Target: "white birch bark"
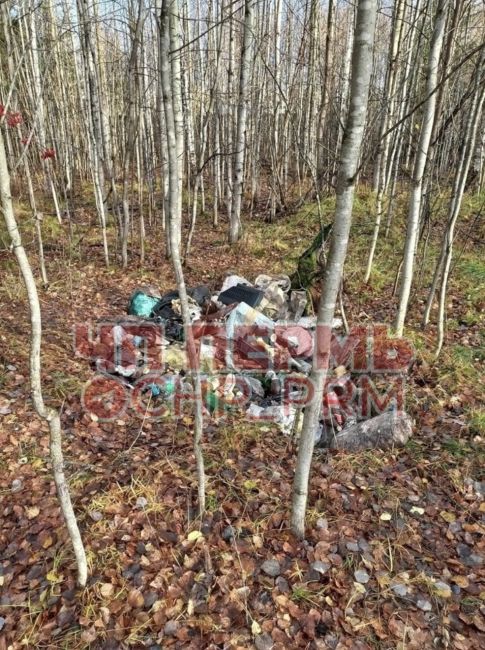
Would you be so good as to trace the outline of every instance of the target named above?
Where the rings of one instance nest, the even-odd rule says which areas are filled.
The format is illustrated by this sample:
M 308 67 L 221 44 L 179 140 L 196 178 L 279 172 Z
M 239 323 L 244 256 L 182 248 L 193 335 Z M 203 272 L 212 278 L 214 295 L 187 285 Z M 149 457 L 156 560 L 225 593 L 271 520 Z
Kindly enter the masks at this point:
M 235 147 L 231 212 L 230 219 L 229 240 L 231 244 L 235 243 L 239 240 L 242 231 L 241 224 L 241 208 L 243 188 L 243 181 L 246 147 L 246 134 L 249 90 L 250 72 L 253 44 L 253 24 L 254 0 L 245 0 L 245 8 L 243 42 L 241 56 L 237 123 Z
M 0 187 L 1 209 L 11 241 L 12 248 L 18 263 L 26 289 L 29 301 L 31 330 L 30 371 L 31 394 L 35 409 L 40 418 L 47 422 L 50 433 L 50 458 L 60 506 L 73 547 L 77 564 L 78 576 L 77 580 L 80 586 L 85 586 L 87 581 L 87 563 L 85 551 L 72 504 L 64 471 L 60 417 L 58 411 L 46 407 L 43 400 L 41 381 L 41 343 L 42 331 L 40 305 L 37 289 L 29 260 L 24 249 L 14 213 L 11 196 L 10 179 L 2 132 L 0 130 Z
M 125 90 L 125 101 L 127 105 L 125 117 L 125 129 L 126 137 L 123 161 L 123 188 L 122 193 L 123 215 L 123 224 L 121 242 L 122 267 L 126 268 L 128 264 L 128 240 L 131 217 L 129 194 L 130 174 L 138 133 L 136 96 L 139 89 L 138 68 L 138 57 L 145 18 L 145 7 L 143 0 L 139 2 L 137 18 L 132 37 L 132 46 L 128 64 L 127 79 Z
M 415 256 L 419 226 L 420 209 L 422 198 L 423 178 L 435 116 L 436 100 L 436 87 L 446 19 L 446 11 L 448 0 L 439 0 L 435 18 L 434 28 L 431 42 L 425 91 L 428 98 L 424 106 L 417 153 L 415 159 L 408 211 L 406 240 L 404 254 L 399 302 L 395 323 L 396 335 L 402 336 L 407 312 L 413 276 Z
M 106 217 L 104 198 L 104 151 L 101 120 L 101 111 L 99 99 L 99 87 L 93 54 L 94 48 L 91 31 L 91 17 L 87 0 L 77 0 L 77 8 L 80 22 L 81 40 L 81 51 L 83 59 L 87 101 L 87 114 L 86 119 L 90 141 L 88 148 L 92 172 L 92 177 L 94 186 L 96 205 L 101 227 L 105 262 L 106 266 L 109 267 L 109 251 L 107 238 Z
M 174 45 L 176 41 L 171 14 L 177 13 L 177 0 L 162 0 L 160 26 L 161 67 L 160 71 L 162 88 L 168 151 L 169 188 L 168 197 L 168 217 L 171 247 L 171 257 L 181 304 L 187 354 L 194 386 L 194 453 L 196 460 L 198 487 L 199 509 L 201 515 L 205 510 L 205 475 L 204 460 L 201 446 L 203 430 L 202 397 L 201 381 L 197 366 L 197 355 L 191 325 L 188 299 L 180 251 L 181 207 L 180 167 L 183 161 L 179 155 L 181 144 L 176 142 L 178 137 L 183 137 L 183 131 L 177 130 L 177 123 L 181 123 L 180 118 L 176 119 L 175 112 L 181 101 L 174 101 L 174 95 L 180 91 L 180 84 L 174 77 L 174 66 L 170 64 L 170 51 L 176 49 Z
M 368 282 L 370 278 L 374 256 L 379 235 L 382 216 L 384 195 L 387 189 L 386 169 L 388 160 L 390 143 L 390 134 L 388 128 L 394 116 L 394 109 L 396 97 L 396 90 L 398 55 L 401 38 L 405 4 L 405 0 L 396 0 L 394 11 L 394 21 L 386 80 L 384 91 L 386 104 L 380 126 L 377 161 L 374 181 L 376 194 L 376 216 L 373 234 L 370 247 L 364 281 Z
M 485 96 L 485 80 L 481 72 L 485 61 L 485 57 L 481 56 L 476 77 L 476 85 L 466 124 L 462 151 L 452 191 L 452 197 L 447 227 L 444 235 L 441 255 L 436 269 L 443 268 L 439 297 L 438 316 L 438 337 L 434 356 L 438 357 L 442 348 L 445 334 L 445 304 L 447 287 L 452 257 L 455 226 L 459 216 L 466 183 L 474 152 L 477 132 L 481 119 Z M 432 287 L 430 293 L 431 300 L 434 288 Z
M 322 293 L 319 306 L 317 329 L 330 333 L 347 250 L 352 214 L 353 199 L 366 118 L 377 8 L 377 0 L 359 0 L 358 5 L 352 61 L 352 73 L 349 110 L 340 158 L 340 166 L 338 174 L 335 216 L 329 253 L 322 284 Z M 306 406 L 294 478 L 291 523 L 292 530 L 300 538 L 304 538 L 308 490 L 315 435 L 321 410 L 325 379 L 327 374 L 330 337 L 326 336 L 323 344 L 315 351 L 314 366 L 310 376 L 314 389 L 314 397 L 311 403 Z

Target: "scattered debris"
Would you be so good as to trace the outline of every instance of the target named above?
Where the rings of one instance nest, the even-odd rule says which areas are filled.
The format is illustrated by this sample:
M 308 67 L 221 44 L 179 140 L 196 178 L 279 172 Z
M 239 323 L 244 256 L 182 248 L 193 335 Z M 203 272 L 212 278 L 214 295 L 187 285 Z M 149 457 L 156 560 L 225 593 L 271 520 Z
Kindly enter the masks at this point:
M 420 404 L 412 407 L 420 423 L 420 434 L 403 449 L 363 454 L 316 455 L 309 491 L 310 514 L 307 539 L 303 545 L 292 538 L 285 518 L 296 451 L 272 424 L 256 432 L 239 421 L 219 429 L 207 423 L 205 452 L 210 470 L 209 513 L 200 525 L 206 539 L 187 544 L 187 519 L 192 514 L 194 462 L 188 424 L 171 422 L 146 426 L 129 454 L 126 445 L 140 433 L 140 420 L 127 418 L 127 424 L 95 421 L 82 411 L 76 389 L 68 395 L 63 410 L 66 451 L 76 509 L 82 517 L 89 552 L 96 564 L 96 575 L 86 595 L 92 605 L 90 613 L 74 586 L 73 562 L 63 554 L 65 535 L 45 458 L 48 441 L 31 412 L 25 359 L 14 352 L 15 365 L 2 366 L 8 405 L 16 416 L 0 418 L 2 449 L 6 463 L 1 486 L 4 493 L 0 581 L 6 642 L 14 646 L 27 638 L 30 645 L 73 644 L 74 635 L 93 628 L 99 632 L 92 646 L 120 647 L 137 640 L 153 650 L 171 647 L 207 647 L 233 643 L 235 647 L 355 647 L 370 644 L 427 648 L 445 641 L 444 630 L 449 632 L 448 648 L 483 647 L 483 563 L 485 551 L 482 529 L 485 506 L 473 483 L 483 479 L 476 433 L 453 437 L 452 407 L 437 401 L 442 372 L 416 365 L 409 390 Z M 113 313 L 113 303 L 123 306 L 133 286 L 133 279 L 86 270 L 91 276 L 73 302 L 72 321 L 83 321 L 87 303 L 95 319 Z M 46 338 L 67 343 L 46 355 L 48 373 L 54 378 L 61 367 L 84 383 L 92 375 L 69 355 L 69 338 L 55 317 L 60 308 L 69 314 L 69 296 L 45 293 Z M 268 401 L 277 395 L 281 376 L 242 371 L 247 381 L 257 381 Z M 354 569 L 362 565 L 372 577 L 366 586 L 369 596 L 346 607 L 353 592 Z M 206 613 L 187 614 L 197 601 L 191 591 L 212 579 Z M 263 560 L 276 557 L 281 562 L 282 574 L 273 580 L 261 571 Z M 452 596 L 444 601 L 435 593 L 433 577 L 451 585 Z M 184 344 L 164 336 L 158 343 L 163 355 Z M 43 611 L 32 619 L 24 614 L 34 593 Z M 163 378 L 172 389 L 184 376 L 168 367 Z M 205 377 L 216 377 L 221 366 L 212 353 L 213 370 L 200 366 Z M 221 531 L 230 523 L 238 534 L 232 542 L 224 541 Z M 27 518 L 24 507 L 38 505 L 42 513 L 35 519 Z M 100 595 L 100 586 L 113 582 L 114 594 L 106 599 Z M 134 507 L 138 495 L 149 497 L 150 510 Z M 179 624 L 173 637 L 163 633 L 168 619 Z M 434 611 L 424 611 L 416 606 L 416 597 L 431 602 Z M 134 586 L 145 596 L 141 609 L 138 595 L 128 602 L 127 595 Z M 23 489 L 14 495 L 9 491 L 13 479 L 22 478 Z M 56 585 L 46 578 L 56 567 L 64 582 Z M 260 625 L 262 633 L 253 635 L 247 609 Z M 214 345 L 201 337 L 201 350 L 214 353 Z M 116 376 L 115 380 L 132 387 L 137 380 Z M 411 505 L 426 509 L 419 517 L 408 512 Z M 317 561 L 331 565 L 326 574 L 319 573 Z M 310 329 L 315 326 L 315 316 L 303 316 Z M 226 307 L 215 321 L 227 322 Z M 169 402 L 161 389 L 156 403 Z M 469 398 L 466 409 L 481 406 Z M 163 390 L 162 377 L 152 384 Z M 221 396 L 227 383 L 219 380 Z M 356 539 L 361 553 L 352 550 Z M 19 338 L 28 346 L 25 332 Z M 149 612 L 155 591 L 158 597 Z
M 193 336 L 196 343 L 203 390 L 205 413 L 216 419 L 235 409 L 254 420 L 275 422 L 285 435 L 298 435 L 303 421 L 301 414 L 309 394 L 308 377 L 312 367 L 317 317 L 304 314 L 308 306 L 306 289 L 292 289 L 292 280 L 286 275 L 259 275 L 252 284 L 244 277 L 230 275 L 225 279 L 220 292 L 213 295 L 207 285 L 188 289 Z M 104 322 L 95 344 L 87 335 L 77 347 L 78 354 L 91 358 L 97 370 L 121 378 L 121 386 L 150 400 L 149 406 L 160 407 L 159 413 L 169 414 L 181 390 L 185 400 L 191 392 L 189 366 L 186 353 L 179 295 L 175 290 L 162 295 L 154 286 L 138 288 L 129 299 L 128 318 Z M 368 447 L 385 447 L 405 443 L 411 434 L 411 421 L 407 414 L 391 411 L 370 419 L 369 412 L 363 418 L 354 415 L 349 406 L 349 399 L 359 399 L 361 389 L 354 387 L 352 374 L 341 362 L 330 373 L 323 397 L 322 410 L 315 434 L 315 443 L 333 448 L 356 450 Z M 348 341 L 337 333 L 343 322 L 335 318 L 332 330 L 337 349 L 344 349 Z

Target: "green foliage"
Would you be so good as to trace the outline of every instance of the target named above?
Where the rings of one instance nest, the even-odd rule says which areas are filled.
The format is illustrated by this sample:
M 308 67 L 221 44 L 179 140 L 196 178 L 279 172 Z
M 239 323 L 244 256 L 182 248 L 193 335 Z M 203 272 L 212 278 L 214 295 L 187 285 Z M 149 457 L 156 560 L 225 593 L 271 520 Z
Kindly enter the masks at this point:
M 309 289 L 320 279 L 324 268 L 321 258 L 321 250 L 324 243 L 328 241 L 331 232 L 332 224 L 328 224 L 319 231 L 308 248 L 302 253 L 298 260 L 297 271 L 291 276 L 292 288 L 297 289 Z
M 463 288 L 465 293 L 469 294 L 472 299 L 482 296 L 485 290 L 485 262 L 474 255 L 468 254 L 460 259 L 457 264 L 457 271 L 463 283 Z
M 481 436 L 485 436 L 485 408 L 479 408 L 471 412 L 469 416 L 469 425 L 471 433 L 476 434 Z
M 456 458 L 465 458 L 470 452 L 470 448 L 465 445 L 462 441 L 452 438 L 451 438 L 442 442 L 442 447 L 451 455 Z

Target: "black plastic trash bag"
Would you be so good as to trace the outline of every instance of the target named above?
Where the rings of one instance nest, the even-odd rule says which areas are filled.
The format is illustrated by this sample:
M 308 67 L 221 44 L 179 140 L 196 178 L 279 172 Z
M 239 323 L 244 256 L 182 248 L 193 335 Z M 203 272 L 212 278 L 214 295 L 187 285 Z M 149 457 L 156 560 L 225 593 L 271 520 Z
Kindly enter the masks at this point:
M 244 302 L 251 307 L 256 308 L 260 303 L 265 293 L 259 289 L 241 284 L 236 285 L 220 293 L 217 300 L 225 305 L 228 305 Z

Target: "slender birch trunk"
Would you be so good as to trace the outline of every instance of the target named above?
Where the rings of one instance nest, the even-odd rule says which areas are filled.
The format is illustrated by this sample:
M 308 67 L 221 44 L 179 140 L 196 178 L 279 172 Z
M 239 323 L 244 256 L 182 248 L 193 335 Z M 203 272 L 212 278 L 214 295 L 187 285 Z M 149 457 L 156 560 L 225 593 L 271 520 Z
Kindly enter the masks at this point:
M 234 163 L 232 195 L 232 202 L 230 218 L 229 240 L 231 244 L 236 243 L 242 234 L 241 219 L 241 208 L 243 188 L 243 181 L 246 147 L 246 135 L 249 89 L 250 73 L 253 45 L 253 24 L 254 0 L 245 0 L 245 9 L 243 43 L 241 55 L 238 108 Z
M 443 239 L 442 252 L 436 269 L 443 268 L 439 298 L 438 315 L 438 336 L 435 353 L 438 358 L 443 345 L 445 330 L 445 306 L 447 286 L 449 276 L 452 257 L 455 225 L 459 216 L 467 178 L 474 152 L 477 132 L 481 119 L 485 96 L 485 88 L 484 79 L 481 71 L 485 62 L 485 57 L 481 56 L 477 71 L 475 92 L 471 104 L 466 125 L 462 152 L 458 167 L 452 192 L 452 198 L 447 227 Z M 434 292 L 432 287 L 430 293 L 431 300 Z
M 88 148 L 90 161 L 92 168 L 91 172 L 94 186 L 96 203 L 102 234 L 105 264 L 109 267 L 109 252 L 107 236 L 105 203 L 104 198 L 104 151 L 101 120 L 101 112 L 99 94 L 99 87 L 95 62 L 93 57 L 94 47 L 91 31 L 91 17 L 87 0 L 77 0 L 77 8 L 80 21 L 81 41 L 81 51 L 83 59 L 87 101 L 86 106 L 87 113 L 86 120 L 88 126 L 89 140 Z
M 335 217 L 329 253 L 322 284 L 322 293 L 319 305 L 313 369 L 310 376 L 314 391 L 314 398 L 305 411 L 293 485 L 293 497 L 291 519 L 292 530 L 300 538 L 304 537 L 309 480 L 315 437 L 322 405 L 324 387 L 328 366 L 332 323 L 346 255 L 352 216 L 352 207 L 359 159 L 363 139 L 372 66 L 374 35 L 377 11 L 377 0 L 359 0 L 358 5 L 352 61 L 352 75 L 349 110 L 340 158 L 340 167 L 338 172 Z
M 170 64 L 170 51 L 176 50 L 174 46 L 177 41 L 172 17 L 177 11 L 177 0 L 162 0 L 160 19 L 160 30 L 161 66 L 160 70 L 165 119 L 168 154 L 169 187 L 168 196 L 168 218 L 170 233 L 171 257 L 181 304 L 187 354 L 194 386 L 194 454 L 196 459 L 198 486 L 199 510 L 201 516 L 205 510 L 205 472 L 202 448 L 203 420 L 202 405 L 202 390 L 196 350 L 193 335 L 187 294 L 180 251 L 181 211 L 181 189 L 180 180 L 182 159 L 179 153 L 184 144 L 177 143 L 177 138 L 183 137 L 183 130 L 178 130 L 176 124 L 181 122 L 180 117 L 176 119 L 175 111 L 181 105 L 180 101 L 174 101 L 174 97 L 180 90 L 179 80 L 173 78 L 177 68 Z
M 400 96 L 401 95 L 400 107 L 396 115 L 398 123 L 407 112 L 414 92 L 414 84 L 415 70 L 420 67 L 412 64 L 413 60 L 419 50 L 419 44 L 415 48 L 416 36 L 422 32 L 419 20 L 423 0 L 417 0 L 415 6 L 411 9 L 408 21 L 410 25 L 408 38 L 403 40 L 408 53 L 402 75 Z M 403 132 L 404 128 L 404 123 L 400 123 L 394 134 L 393 142 L 386 172 L 386 183 L 391 179 L 391 189 L 387 209 L 385 237 L 388 237 L 392 221 L 395 195 L 399 178 L 399 167 L 401 159 L 401 153 L 405 145 Z
M 439 132 L 440 120 L 439 118 L 442 111 L 447 85 L 446 76 L 455 47 L 456 41 L 456 34 L 463 8 L 464 0 L 454 0 L 450 6 L 449 17 L 450 25 L 446 24 L 447 37 L 443 49 L 443 54 L 441 63 L 442 69 L 442 76 L 445 80 L 440 85 L 436 93 L 436 118 L 433 123 L 427 160 L 425 170 L 423 176 L 423 199 L 421 209 L 421 220 L 423 220 L 423 215 L 429 210 L 431 187 L 431 181 L 434 169 L 438 142 L 437 133 Z
M 428 98 L 424 107 L 418 147 L 414 165 L 408 212 L 406 240 L 404 253 L 399 305 L 395 322 L 395 329 L 398 336 L 402 336 L 407 312 L 413 276 L 415 255 L 419 228 L 419 221 L 422 196 L 423 178 L 435 116 L 436 100 L 436 87 L 446 19 L 446 11 L 449 0 L 439 0 L 430 48 L 426 86 L 425 91 Z
M 138 134 L 136 96 L 139 86 L 138 75 L 138 54 L 141 44 L 141 39 L 145 16 L 144 1 L 139 1 L 138 13 L 132 39 L 132 47 L 129 59 L 125 92 L 125 98 L 127 105 L 127 109 L 125 117 L 125 126 L 126 140 L 124 149 L 122 202 L 123 208 L 123 224 L 121 242 L 122 267 L 126 268 L 128 264 L 128 238 L 131 219 L 130 209 L 129 192 L 130 173 Z
M 58 412 L 45 406 L 42 393 L 41 378 L 41 343 L 42 331 L 40 305 L 37 289 L 29 260 L 24 249 L 14 213 L 11 196 L 10 177 L 2 133 L 0 130 L 0 190 L 2 211 L 6 226 L 10 236 L 12 247 L 22 275 L 28 296 L 30 310 L 31 332 L 30 371 L 31 393 L 35 409 L 40 418 L 46 421 L 49 427 L 50 435 L 50 457 L 61 510 L 64 518 L 73 547 L 76 559 L 78 572 L 78 584 L 83 587 L 87 581 L 87 563 L 86 556 L 69 492 L 68 484 L 65 478 L 60 417 Z
M 175 235 L 178 241 L 177 245 L 180 253 L 182 218 L 182 199 L 184 167 L 184 121 L 182 97 L 182 76 L 181 61 L 182 53 L 181 48 L 182 42 L 178 0 L 172 0 L 174 6 L 177 10 L 171 10 L 169 14 L 170 42 L 170 47 L 173 53 L 170 57 L 171 65 L 171 74 L 173 110 L 178 164 L 177 168 L 178 172 L 178 181 L 179 185 L 178 196 L 179 207 L 177 212 L 180 216 L 180 224 L 175 231 Z M 172 237 L 172 231 L 169 236 Z
M 330 86 L 331 67 L 333 58 L 333 53 L 335 6 L 334 0 L 329 0 L 327 11 L 327 18 L 325 48 L 322 94 L 318 118 L 317 155 L 317 180 L 321 184 L 324 172 L 324 167 L 325 159 L 328 157 L 325 150 L 325 133 L 328 129 L 326 123 L 328 108 L 328 102 Z M 327 172 L 327 179 L 331 180 L 330 176 Z M 350 41 L 349 43 L 349 50 L 351 51 Z M 345 84 L 348 79 L 344 79 Z
M 379 235 L 382 216 L 384 195 L 387 189 L 386 169 L 389 155 L 390 135 L 388 128 L 394 116 L 394 110 L 396 89 L 398 54 L 401 38 L 405 4 L 405 0 L 397 0 L 394 9 L 394 20 L 386 82 L 384 90 L 386 105 L 381 123 L 379 136 L 378 151 L 374 181 L 376 194 L 376 217 L 364 280 L 365 283 L 369 282 L 374 256 Z

